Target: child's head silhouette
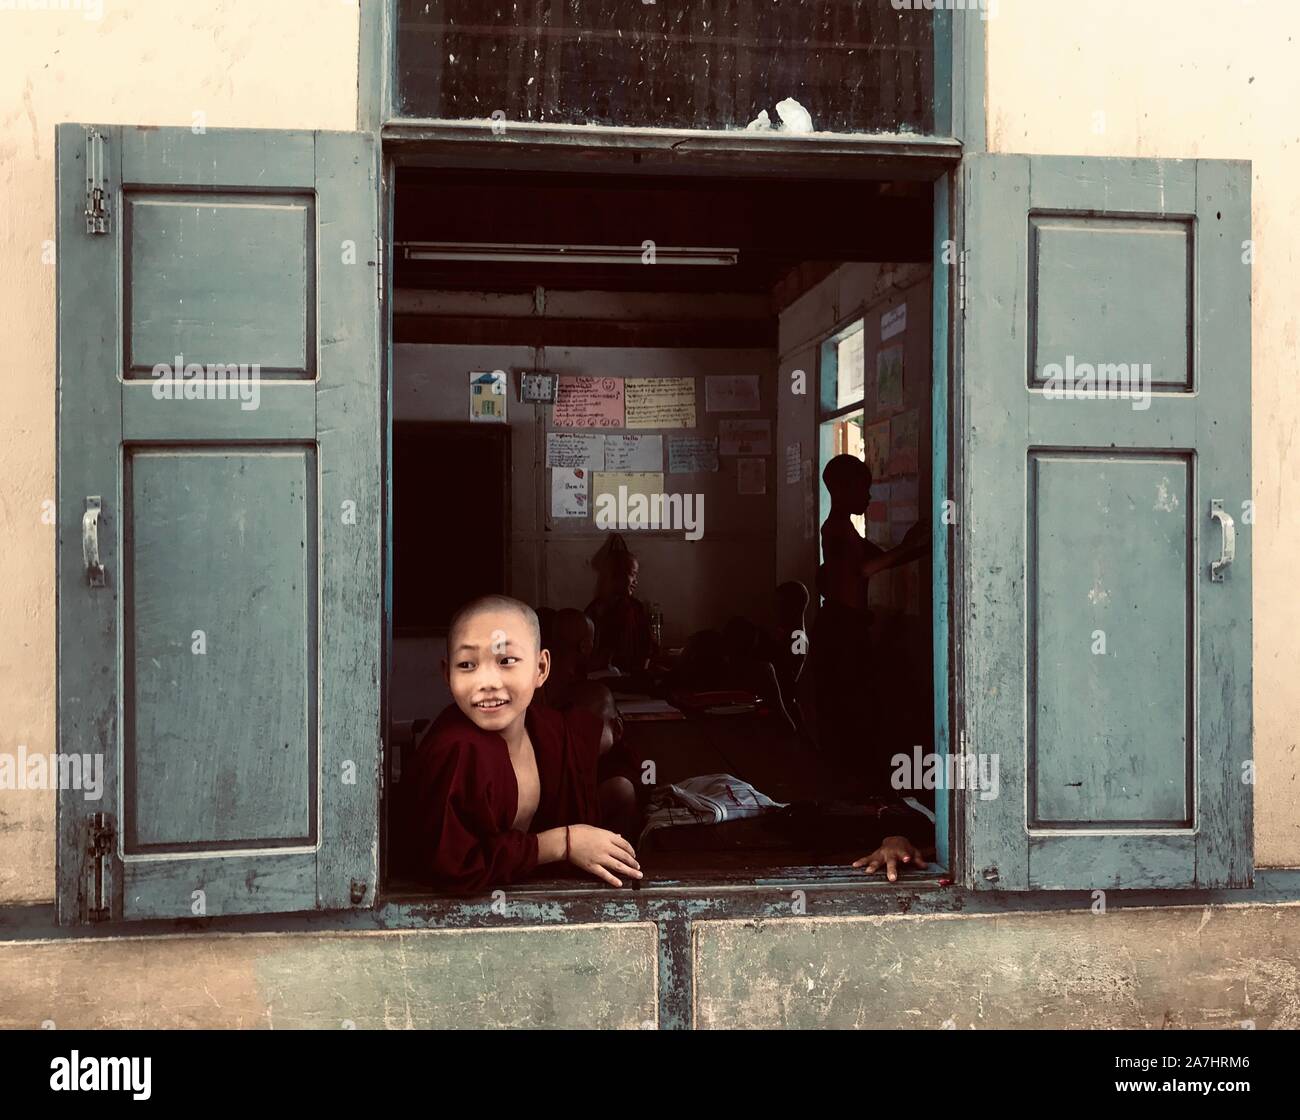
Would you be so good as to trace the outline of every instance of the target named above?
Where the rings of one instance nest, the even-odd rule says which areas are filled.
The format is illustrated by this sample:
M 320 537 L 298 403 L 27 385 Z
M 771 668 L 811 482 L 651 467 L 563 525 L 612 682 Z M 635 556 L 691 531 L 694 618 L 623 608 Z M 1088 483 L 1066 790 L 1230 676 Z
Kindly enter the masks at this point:
M 864 461 L 853 455 L 842 454 L 834 457 L 828 462 L 823 472 L 823 481 L 831 496 L 833 506 L 858 514 L 865 513 L 870 500 L 872 477 L 870 469 Z

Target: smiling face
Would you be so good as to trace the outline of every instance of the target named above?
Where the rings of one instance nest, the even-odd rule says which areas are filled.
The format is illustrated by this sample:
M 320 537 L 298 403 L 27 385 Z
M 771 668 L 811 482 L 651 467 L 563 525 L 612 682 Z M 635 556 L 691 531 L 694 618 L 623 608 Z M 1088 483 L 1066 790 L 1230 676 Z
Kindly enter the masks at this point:
M 521 611 L 507 607 L 489 607 L 460 618 L 449 636 L 448 657 L 444 662 L 444 673 L 456 705 L 480 728 L 505 734 L 521 722 L 537 688 L 545 681 L 549 673 L 549 653 L 539 649 L 533 626 Z

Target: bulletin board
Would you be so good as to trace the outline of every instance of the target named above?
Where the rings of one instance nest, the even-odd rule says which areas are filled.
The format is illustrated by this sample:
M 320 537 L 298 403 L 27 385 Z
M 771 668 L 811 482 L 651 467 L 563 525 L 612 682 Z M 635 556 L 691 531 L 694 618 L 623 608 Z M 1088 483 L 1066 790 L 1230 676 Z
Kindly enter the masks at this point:
M 682 360 L 677 370 L 649 373 L 622 370 L 567 376 L 560 370 L 556 405 L 545 409 L 543 519 L 548 533 L 566 536 L 601 534 L 606 529 L 598 520 L 598 488 L 626 484 L 627 491 L 704 496 L 706 534 L 749 531 L 773 524 L 775 477 L 775 402 L 770 355 L 739 351 L 734 361 L 715 354 L 703 370 L 698 357 Z M 682 536 L 681 529 L 636 529 L 637 534 Z M 588 488 L 585 504 L 577 491 L 585 479 Z

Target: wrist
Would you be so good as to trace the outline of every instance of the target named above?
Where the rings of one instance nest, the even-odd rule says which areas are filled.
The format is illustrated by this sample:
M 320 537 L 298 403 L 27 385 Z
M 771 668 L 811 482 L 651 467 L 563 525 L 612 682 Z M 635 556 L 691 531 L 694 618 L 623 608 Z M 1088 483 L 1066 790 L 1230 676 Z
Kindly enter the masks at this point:
M 538 864 L 544 864 L 557 862 L 565 858 L 566 840 L 564 827 L 556 827 L 537 834 L 538 850 Z

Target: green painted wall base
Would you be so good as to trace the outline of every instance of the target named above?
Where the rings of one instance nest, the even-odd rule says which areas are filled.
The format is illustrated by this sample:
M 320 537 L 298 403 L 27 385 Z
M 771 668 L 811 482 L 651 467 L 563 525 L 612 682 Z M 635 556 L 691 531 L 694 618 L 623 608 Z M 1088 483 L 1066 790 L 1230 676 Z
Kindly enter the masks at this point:
M 1009 1028 L 1014 1027 L 1165 1028 L 1300 1028 L 1300 902 L 1275 903 L 1028 912 L 697 921 L 691 926 L 692 1022 L 699 1027 Z M 651 1027 L 658 1025 L 657 926 L 650 922 L 503 929 L 213 933 L 0 940 L 0 1027 L 112 1028 Z

